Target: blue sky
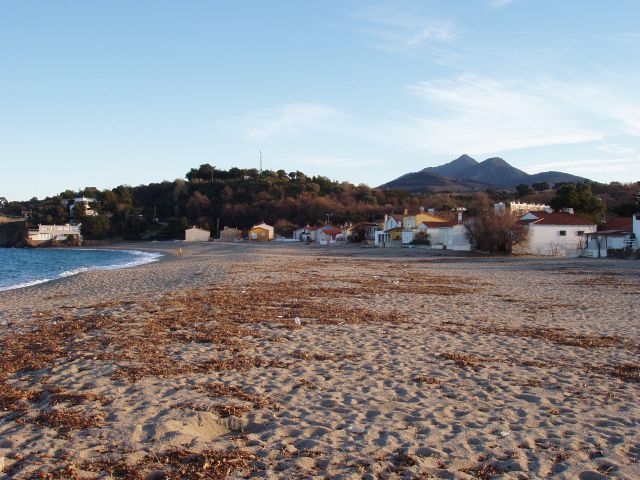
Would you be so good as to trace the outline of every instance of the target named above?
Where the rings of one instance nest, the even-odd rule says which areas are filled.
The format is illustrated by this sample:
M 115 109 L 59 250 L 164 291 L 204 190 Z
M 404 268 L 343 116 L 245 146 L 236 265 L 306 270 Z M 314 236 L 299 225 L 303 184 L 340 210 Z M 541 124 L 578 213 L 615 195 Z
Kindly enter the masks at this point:
M 121 0 L 67 1 L 0 0 L 0 195 L 10 200 L 24 200 L 92 186 L 102 189 L 180 179 L 191 169 L 207 162 L 219 168 L 258 168 L 262 150 L 263 168 L 326 176 L 334 180 L 377 186 L 405 173 L 446 163 L 465 152 L 480 161 L 497 155 L 530 174 L 555 169 L 603 182 L 640 181 L 640 4 L 637 0 L 517 0 L 397 1 L 331 0 L 127 1 Z

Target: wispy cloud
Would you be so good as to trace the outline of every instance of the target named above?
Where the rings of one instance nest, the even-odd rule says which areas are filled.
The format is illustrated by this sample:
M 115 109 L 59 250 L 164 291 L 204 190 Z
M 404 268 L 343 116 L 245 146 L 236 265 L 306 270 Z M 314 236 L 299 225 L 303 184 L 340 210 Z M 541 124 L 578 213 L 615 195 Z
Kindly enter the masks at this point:
M 248 138 L 260 140 L 279 135 L 296 133 L 304 131 L 321 130 L 330 130 L 347 115 L 332 107 L 319 103 L 290 103 L 268 108 L 255 110 L 239 116 L 227 122 L 240 131 Z
M 305 156 L 297 158 L 306 164 L 330 167 L 360 167 L 377 166 L 386 164 L 387 162 L 381 159 L 375 158 L 341 157 L 343 156 Z
M 489 7 L 490 6 L 494 8 L 501 8 L 513 2 L 513 0 L 488 0 Z
M 415 50 L 433 43 L 449 42 L 459 37 L 454 25 L 450 20 L 431 18 L 426 18 L 414 12 L 402 11 L 390 5 L 369 6 L 369 7 L 358 12 L 356 16 L 366 24 L 360 30 L 367 37 L 367 42 L 370 47 L 386 51 L 403 52 Z
M 407 140 L 429 152 L 440 153 L 455 151 L 490 152 L 505 151 L 550 145 L 573 144 L 601 140 L 614 135 L 640 135 L 640 99 L 623 91 L 617 92 L 603 89 L 600 85 L 567 81 L 563 82 L 546 78 L 501 80 L 465 75 L 453 79 L 418 83 L 407 87 L 409 91 L 425 103 L 425 114 L 413 118 L 413 126 L 407 130 Z
M 605 173 L 611 179 L 615 178 L 622 180 L 627 177 L 628 172 L 632 172 L 637 169 L 638 162 L 640 161 L 640 152 L 636 151 L 634 156 L 617 156 L 605 155 L 601 158 L 595 157 L 581 157 L 569 160 L 565 160 L 528 164 L 527 171 L 534 173 L 544 171 L 561 171 L 573 174 L 587 177 Z

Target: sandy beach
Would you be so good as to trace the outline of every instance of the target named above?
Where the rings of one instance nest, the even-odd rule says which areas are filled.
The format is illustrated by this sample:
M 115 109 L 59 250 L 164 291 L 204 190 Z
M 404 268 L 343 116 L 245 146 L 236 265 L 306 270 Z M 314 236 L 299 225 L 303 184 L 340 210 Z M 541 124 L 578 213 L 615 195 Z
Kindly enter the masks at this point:
M 640 262 L 604 259 L 498 258 L 444 256 L 417 249 L 382 249 L 273 244 L 173 243 L 136 245 L 167 253 L 161 261 L 128 269 L 90 272 L 33 287 L 0 292 L 0 478 L 90 479 L 303 478 L 360 479 L 526 479 L 547 478 L 570 479 L 640 479 Z

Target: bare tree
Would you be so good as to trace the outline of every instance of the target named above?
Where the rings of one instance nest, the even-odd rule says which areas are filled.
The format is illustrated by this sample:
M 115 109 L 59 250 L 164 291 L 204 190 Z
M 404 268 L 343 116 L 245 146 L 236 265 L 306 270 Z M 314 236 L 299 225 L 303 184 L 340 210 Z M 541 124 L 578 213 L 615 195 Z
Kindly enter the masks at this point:
M 524 225 L 517 223 L 517 217 L 509 213 L 490 210 L 486 210 L 464 223 L 468 237 L 478 250 L 493 252 L 500 252 L 511 253 L 514 246 L 526 242 L 528 231 Z

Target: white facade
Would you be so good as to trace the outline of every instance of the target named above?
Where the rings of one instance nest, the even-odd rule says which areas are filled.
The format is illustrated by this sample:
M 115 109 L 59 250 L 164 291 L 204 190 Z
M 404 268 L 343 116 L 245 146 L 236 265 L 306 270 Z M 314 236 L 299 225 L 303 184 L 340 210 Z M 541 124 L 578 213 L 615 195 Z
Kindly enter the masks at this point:
M 64 225 L 42 225 L 38 224 L 38 229 L 29 230 L 28 235 L 28 240 L 32 243 L 40 243 L 54 240 L 57 241 L 63 241 L 67 240 L 69 236 L 76 236 L 81 238 L 81 224 L 73 225 L 68 224 Z
M 529 232 L 528 244 L 527 248 L 528 252 L 536 255 L 559 256 L 573 257 L 580 256 L 583 252 L 586 246 L 586 240 L 584 234 L 596 231 L 596 226 L 591 227 L 566 225 L 562 226 L 550 225 L 533 225 Z
M 196 227 L 192 227 L 192 228 L 185 230 L 185 241 L 190 242 L 204 242 L 209 241 L 210 237 L 210 232 Z
M 463 224 L 458 224 L 443 226 L 432 225 L 428 226 L 423 223 L 419 227 L 419 231 L 423 232 L 428 234 L 430 243 L 432 248 L 441 249 L 449 249 L 459 251 L 471 251 L 471 244 L 468 238 L 466 229 Z
M 528 212 L 541 211 L 551 212 L 552 211 L 550 206 L 542 204 L 537 204 L 514 202 L 502 202 L 494 204 L 494 210 L 497 212 L 507 212 L 516 215 L 522 215 Z
M 586 234 L 595 232 L 598 226 L 581 217 L 566 213 L 530 212 L 522 217 L 519 221 L 526 224 L 525 226 L 528 230 L 528 239 L 523 244 L 514 246 L 514 253 L 553 256 L 577 257 L 584 255 L 587 239 Z
M 384 231 L 388 231 L 393 229 L 402 227 L 402 219 L 401 217 L 397 217 L 393 215 L 385 215 L 384 221 L 384 225 L 383 227 Z

